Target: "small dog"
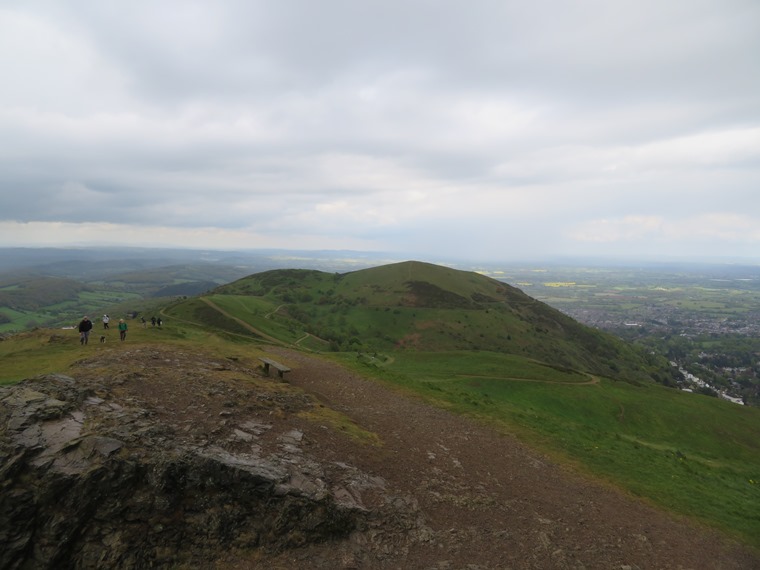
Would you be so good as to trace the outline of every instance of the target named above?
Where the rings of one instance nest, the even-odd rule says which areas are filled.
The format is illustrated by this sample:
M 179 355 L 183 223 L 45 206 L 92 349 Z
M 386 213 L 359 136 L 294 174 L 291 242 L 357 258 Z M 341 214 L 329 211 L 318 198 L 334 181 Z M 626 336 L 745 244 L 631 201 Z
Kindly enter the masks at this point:
M 106 338 L 105 335 L 101 335 L 100 338 L 100 343 L 102 344 L 106 342 Z

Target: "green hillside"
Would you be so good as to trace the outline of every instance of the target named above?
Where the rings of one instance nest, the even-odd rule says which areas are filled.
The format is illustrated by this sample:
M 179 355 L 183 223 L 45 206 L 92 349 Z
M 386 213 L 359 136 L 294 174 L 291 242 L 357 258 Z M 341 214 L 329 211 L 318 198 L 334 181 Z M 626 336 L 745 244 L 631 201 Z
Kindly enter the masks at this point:
M 45 325 L 72 325 L 77 323 L 85 313 L 93 314 L 95 310 L 138 296 L 138 295 L 103 289 L 66 278 L 29 274 L 6 273 L 0 276 L 0 333 L 8 331 L 17 331 Z
M 80 294 L 92 290 L 84 284 L 71 279 L 30 274 L 7 274 L 0 277 L 0 307 L 16 311 L 36 311 L 45 306 L 61 303 L 76 297 Z
M 117 315 L 140 311 L 143 306 L 150 303 L 144 300 L 160 297 L 177 297 L 198 295 L 241 276 L 242 270 L 238 268 L 207 264 L 175 265 L 115 273 L 113 265 L 105 263 L 101 274 L 97 275 L 91 264 L 82 269 L 83 276 L 77 274 L 78 264 L 68 267 L 46 266 L 46 270 L 55 271 L 59 274 L 25 271 L 0 272 L 0 333 L 26 330 L 39 326 L 62 326 L 76 324 L 84 314 L 95 315 L 110 311 Z
M 558 366 L 629 381 L 647 381 L 653 379 L 667 384 L 670 372 L 666 362 L 645 356 L 614 337 L 585 326 L 507 284 L 478 274 L 425 263 L 410 261 L 343 274 L 334 274 L 310 270 L 278 270 L 259 273 L 218 288 L 207 299 L 256 327 L 277 328 L 272 334 L 288 344 L 307 334 L 327 342 L 333 351 L 385 352 L 394 351 L 488 351 L 524 356 Z
M 256 274 L 215 290 L 209 295 L 150 308 L 164 318 L 164 327 L 144 327 L 132 319 L 127 343 L 117 343 L 111 330 L 108 344 L 80 347 L 76 331 L 32 331 L 0 341 L 0 385 L 47 372 L 63 372 L 91 351 L 118 351 L 130 346 L 158 344 L 211 351 L 223 358 L 245 359 L 253 369 L 264 344 L 280 344 L 322 353 L 367 377 L 389 383 L 454 412 L 469 415 L 512 434 L 561 463 L 604 480 L 661 507 L 721 529 L 744 542 L 760 548 L 760 410 L 671 389 L 647 380 L 651 373 L 666 376 L 668 371 L 609 336 L 584 327 L 505 284 L 479 275 L 425 264 L 409 262 L 339 275 L 317 271 L 285 270 Z M 293 367 L 293 377 L 299 373 L 297 363 L 283 361 Z M 146 363 L 135 362 L 136 372 Z

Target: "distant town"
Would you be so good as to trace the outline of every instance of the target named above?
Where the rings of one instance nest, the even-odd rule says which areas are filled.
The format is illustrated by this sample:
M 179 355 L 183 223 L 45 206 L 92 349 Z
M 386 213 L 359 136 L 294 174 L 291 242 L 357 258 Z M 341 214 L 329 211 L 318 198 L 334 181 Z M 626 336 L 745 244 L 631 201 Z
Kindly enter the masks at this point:
M 493 276 L 516 285 L 528 294 L 557 308 L 580 322 L 611 333 L 667 357 L 680 372 L 679 387 L 684 390 L 720 397 L 736 404 L 760 405 L 760 267 L 729 265 L 662 265 L 635 268 L 627 267 L 583 267 L 553 266 L 537 268 L 510 268 L 488 271 Z

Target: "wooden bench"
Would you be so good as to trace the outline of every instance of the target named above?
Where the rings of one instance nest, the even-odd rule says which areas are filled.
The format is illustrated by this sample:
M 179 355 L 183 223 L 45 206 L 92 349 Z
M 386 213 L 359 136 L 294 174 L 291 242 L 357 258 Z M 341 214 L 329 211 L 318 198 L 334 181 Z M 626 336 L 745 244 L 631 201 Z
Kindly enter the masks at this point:
M 269 376 L 270 366 L 276 369 L 280 378 L 284 378 L 284 373 L 292 371 L 290 368 L 269 358 L 258 358 L 263 364 L 263 369 L 267 376 Z

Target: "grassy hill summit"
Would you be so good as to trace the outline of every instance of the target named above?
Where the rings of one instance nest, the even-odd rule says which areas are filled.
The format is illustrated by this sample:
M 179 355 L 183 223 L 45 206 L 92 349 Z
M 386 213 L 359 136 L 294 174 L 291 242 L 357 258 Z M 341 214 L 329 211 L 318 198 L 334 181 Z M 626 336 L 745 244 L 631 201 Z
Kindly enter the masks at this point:
M 526 357 L 554 366 L 630 381 L 656 380 L 667 384 L 670 372 L 665 361 L 648 358 L 611 335 L 590 328 L 503 282 L 479 274 L 416 261 L 408 261 L 341 274 L 310 270 L 277 270 L 254 274 L 216 289 L 206 299 L 222 309 L 288 343 L 292 343 L 308 335 L 306 346 L 322 350 L 366 352 L 410 351 L 433 352 L 458 351 L 485 351 Z M 195 299 L 196 317 L 209 318 L 209 311 Z M 221 322 L 216 318 L 217 325 L 239 333 L 239 323 Z

